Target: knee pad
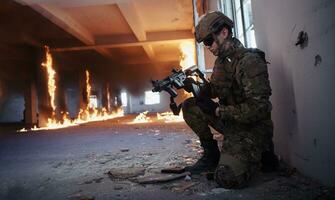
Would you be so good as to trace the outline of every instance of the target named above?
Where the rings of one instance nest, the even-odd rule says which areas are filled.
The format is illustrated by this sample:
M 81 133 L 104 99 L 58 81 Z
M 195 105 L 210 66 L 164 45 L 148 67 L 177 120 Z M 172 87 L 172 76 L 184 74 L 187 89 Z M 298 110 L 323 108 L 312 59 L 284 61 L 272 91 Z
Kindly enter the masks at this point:
M 214 175 L 214 179 L 221 187 L 229 189 L 236 188 L 241 188 L 245 186 L 246 184 L 250 179 L 250 177 L 247 165 L 243 162 L 239 160 L 228 154 L 222 154 L 220 158 L 220 161 L 218 167 L 217 167 Z

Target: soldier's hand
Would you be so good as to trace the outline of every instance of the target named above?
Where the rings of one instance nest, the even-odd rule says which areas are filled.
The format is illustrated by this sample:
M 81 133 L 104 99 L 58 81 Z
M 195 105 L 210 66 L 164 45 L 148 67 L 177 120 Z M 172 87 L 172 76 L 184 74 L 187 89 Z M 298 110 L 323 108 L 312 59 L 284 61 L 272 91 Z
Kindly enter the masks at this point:
M 216 110 L 219 106 L 219 104 L 215 102 L 208 97 L 202 97 L 204 98 L 200 98 L 196 99 L 196 102 L 197 104 L 203 112 L 209 115 L 216 116 Z
M 196 84 L 196 82 L 193 78 L 189 77 L 185 79 L 183 83 L 184 85 L 184 90 L 190 93 L 191 92 L 193 91 L 193 84 Z
M 173 98 L 174 97 L 170 97 L 170 108 L 172 111 L 174 115 L 179 115 L 182 105 L 183 104 L 178 105 L 176 104 Z

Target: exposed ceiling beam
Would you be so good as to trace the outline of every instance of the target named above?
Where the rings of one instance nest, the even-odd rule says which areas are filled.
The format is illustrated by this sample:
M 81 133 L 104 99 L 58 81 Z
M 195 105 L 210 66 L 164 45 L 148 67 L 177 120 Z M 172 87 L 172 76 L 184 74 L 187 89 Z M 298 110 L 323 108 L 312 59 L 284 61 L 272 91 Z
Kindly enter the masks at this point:
M 28 4 L 31 8 L 35 10 L 55 24 L 81 41 L 85 44 L 88 45 L 93 45 L 95 44 L 95 40 L 94 38 L 89 31 L 76 21 L 74 19 L 61 9 L 59 7 L 47 4 L 43 4 L 29 3 L 30 0 L 18 0 L 18 2 L 23 2 Z M 108 50 L 98 47 L 93 49 L 97 50 L 96 51 L 103 55 L 107 57 L 111 57 L 112 56 L 108 51 Z
M 177 56 L 169 56 L 163 55 L 165 56 L 159 55 L 161 56 L 156 56 L 154 60 L 150 60 L 146 59 L 136 58 L 124 60 L 123 59 L 122 64 L 127 64 L 131 65 L 138 64 L 157 64 L 161 63 L 174 62 L 178 63 L 180 62 L 180 58 Z
M 139 42 L 140 41 L 146 41 L 147 39 L 146 32 L 144 28 L 143 23 L 139 14 L 132 1 L 126 1 L 128 2 L 117 3 L 118 6 L 122 14 L 126 20 L 135 35 Z M 155 53 L 151 45 L 149 44 L 145 44 L 144 43 L 143 48 L 147 55 L 150 59 L 154 59 L 155 55 Z
M 88 6 L 107 5 L 114 4 L 122 2 L 126 2 L 130 0 L 24 0 L 24 4 L 28 5 L 37 4 L 46 4 L 58 6 L 63 7 L 75 7 Z M 20 1 L 22 0 L 17 0 Z
M 161 41 L 170 40 L 189 39 L 193 39 L 194 35 L 192 34 L 191 30 L 181 30 L 177 31 L 171 31 L 151 32 L 146 32 L 147 38 L 146 42 L 147 41 L 158 41 L 163 40 Z M 137 43 L 138 41 L 136 37 L 135 38 L 133 34 L 122 34 L 118 35 L 111 35 L 99 36 L 95 37 L 96 45 L 113 44 L 132 43 Z
M 155 59 L 155 53 L 153 49 L 152 45 L 148 44 L 144 44 L 146 45 L 143 45 L 143 49 L 144 49 L 147 55 L 151 60 Z
M 156 44 L 179 43 L 186 40 L 194 40 L 194 37 L 190 30 L 185 30 L 183 31 L 174 31 L 152 32 L 147 32 L 147 39 L 149 40 L 143 41 L 136 41 L 132 35 L 116 35 L 103 37 L 99 37 L 95 40 L 98 42 L 94 45 L 82 46 L 59 48 L 54 48 L 50 50 L 59 52 L 64 51 L 70 51 L 91 50 L 97 48 L 116 48 L 125 47 L 140 46 Z
M 192 38 L 188 38 L 190 39 L 168 39 L 164 40 L 148 41 L 137 42 L 119 43 L 102 44 L 96 45 L 81 46 L 75 47 L 58 48 L 54 48 L 50 50 L 59 52 L 66 51 L 74 51 L 87 50 L 91 50 L 97 48 L 116 48 L 125 47 L 140 46 L 147 45 L 160 44 L 164 44 L 179 43 L 185 41 L 191 41 L 195 40 Z

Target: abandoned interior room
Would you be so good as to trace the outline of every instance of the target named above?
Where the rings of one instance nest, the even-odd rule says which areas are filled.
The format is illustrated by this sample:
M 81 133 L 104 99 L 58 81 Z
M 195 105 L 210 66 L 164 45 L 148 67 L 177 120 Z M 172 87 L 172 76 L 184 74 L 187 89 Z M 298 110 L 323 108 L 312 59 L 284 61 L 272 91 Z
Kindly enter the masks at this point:
M 335 47 L 335 0 L 0 0 L 0 200 L 46 200 L 169 199 L 335 199 L 335 125 L 335 77 L 335 54 L 331 49 Z M 232 20 L 231 35 L 247 48 L 259 49 L 265 53 L 264 66 L 266 66 L 271 89 L 270 100 L 272 107 L 269 113 L 273 123 L 273 139 L 276 167 L 271 171 L 257 170 L 243 187 L 237 188 L 222 187 L 219 181 L 218 169 L 197 174 L 188 170 L 187 166 L 195 166 L 206 154 L 206 146 L 195 133 L 196 129 L 186 122 L 186 99 L 193 99 L 204 113 L 195 91 L 202 91 L 216 72 L 217 58 L 208 46 L 220 44 L 219 36 L 225 32 L 210 33 L 211 38 L 199 42 L 197 35 L 198 27 L 212 11 L 219 11 Z M 222 157 L 216 162 L 224 162 L 225 144 L 229 142 L 229 120 L 224 121 L 222 131 L 218 131 L 214 126 L 206 126 Z M 200 86 L 188 92 L 184 81 L 178 86 L 178 80 L 185 78 L 196 81 Z M 209 101 L 216 105 L 214 115 L 221 117 L 221 100 L 213 98 Z M 170 108 L 172 99 L 175 103 L 177 112 Z M 234 145 L 230 148 L 248 148 L 241 145 Z M 225 62 L 231 62 L 228 56 Z

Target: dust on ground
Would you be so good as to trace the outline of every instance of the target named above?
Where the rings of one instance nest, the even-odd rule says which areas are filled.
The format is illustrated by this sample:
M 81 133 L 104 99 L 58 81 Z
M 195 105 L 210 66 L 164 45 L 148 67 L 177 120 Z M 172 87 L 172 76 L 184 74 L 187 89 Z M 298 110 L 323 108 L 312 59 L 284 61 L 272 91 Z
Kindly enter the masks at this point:
M 161 199 L 297 199 L 334 199 L 334 189 L 322 185 L 315 181 L 301 175 L 294 170 L 260 174 L 246 188 L 237 190 L 229 190 L 221 188 L 212 180 L 208 180 L 205 175 L 192 176 L 186 176 L 182 178 L 164 183 L 146 184 L 140 184 L 136 181 L 138 177 L 160 175 L 160 170 L 164 168 L 189 165 L 195 162 L 200 157 L 202 152 L 197 138 L 185 123 L 169 123 L 127 124 L 133 116 L 123 118 L 86 124 L 76 127 L 58 130 L 7 134 L 0 139 L 0 199 L 51 199 Z

